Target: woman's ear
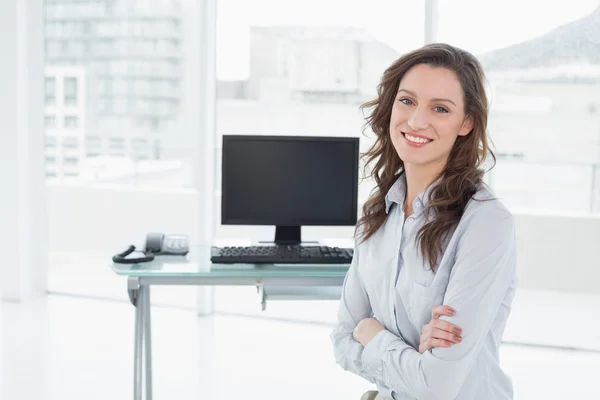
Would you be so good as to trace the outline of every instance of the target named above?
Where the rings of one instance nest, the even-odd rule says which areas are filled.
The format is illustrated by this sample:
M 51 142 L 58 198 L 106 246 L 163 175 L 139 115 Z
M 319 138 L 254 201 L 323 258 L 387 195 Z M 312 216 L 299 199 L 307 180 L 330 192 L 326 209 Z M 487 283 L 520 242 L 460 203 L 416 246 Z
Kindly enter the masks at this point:
M 473 127 L 473 119 L 471 116 L 467 116 L 464 120 L 460 130 L 458 134 L 458 136 L 465 136 L 469 134 L 472 131 Z

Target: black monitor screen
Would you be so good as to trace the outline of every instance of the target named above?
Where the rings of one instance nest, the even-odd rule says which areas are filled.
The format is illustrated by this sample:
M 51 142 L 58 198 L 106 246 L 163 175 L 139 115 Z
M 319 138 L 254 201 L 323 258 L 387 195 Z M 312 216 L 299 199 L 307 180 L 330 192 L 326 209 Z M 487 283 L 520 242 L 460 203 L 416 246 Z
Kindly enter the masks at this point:
M 355 225 L 357 216 L 357 198 L 359 143 L 358 138 L 245 136 L 223 136 L 222 193 L 222 224 L 280 225 Z

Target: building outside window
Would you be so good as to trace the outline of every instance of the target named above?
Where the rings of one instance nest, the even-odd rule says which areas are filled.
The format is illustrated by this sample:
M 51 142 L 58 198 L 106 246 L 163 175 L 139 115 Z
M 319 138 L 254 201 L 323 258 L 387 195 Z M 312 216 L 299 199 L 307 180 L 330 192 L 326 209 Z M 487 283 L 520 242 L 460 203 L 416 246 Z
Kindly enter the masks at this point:
M 77 105 L 78 89 L 78 83 L 76 78 L 72 77 L 68 77 L 64 79 L 64 102 L 65 106 L 73 106 Z
M 45 104 L 48 105 L 52 105 L 56 104 L 56 79 L 52 77 L 47 77 L 45 80 Z

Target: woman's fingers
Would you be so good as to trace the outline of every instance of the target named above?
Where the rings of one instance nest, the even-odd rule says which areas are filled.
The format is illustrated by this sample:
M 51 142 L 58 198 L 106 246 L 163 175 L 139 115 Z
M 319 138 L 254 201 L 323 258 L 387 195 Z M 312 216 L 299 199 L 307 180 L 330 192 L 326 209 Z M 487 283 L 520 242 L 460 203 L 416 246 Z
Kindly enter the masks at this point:
M 462 329 L 459 327 L 449 322 L 444 320 L 437 319 L 435 320 L 431 320 L 433 321 L 429 324 L 433 328 L 439 329 L 445 331 L 457 334 L 458 336 L 462 335 Z
M 445 331 L 440 329 L 435 328 L 431 330 L 430 336 L 436 339 L 441 339 L 453 342 L 454 343 L 460 343 L 462 340 L 462 336 L 461 336 L 457 334 Z
M 434 306 L 432 309 L 432 320 L 434 319 L 438 319 L 441 315 L 454 316 L 456 312 L 455 311 L 452 307 L 445 305 L 442 305 L 438 306 Z
M 429 329 L 424 329 L 420 338 L 420 343 L 426 342 L 430 339 L 436 339 L 449 341 L 453 344 L 460 343 L 462 340 L 462 335 L 458 334 L 435 328 Z
M 449 347 L 462 341 L 462 329 L 459 327 L 443 319 L 439 319 L 441 315 L 453 316 L 456 312 L 452 307 L 444 305 L 432 307 L 432 319 L 429 324 L 425 325 L 422 330 L 422 334 L 420 338 L 420 343 L 419 350 L 422 354 L 425 351 L 435 347 Z

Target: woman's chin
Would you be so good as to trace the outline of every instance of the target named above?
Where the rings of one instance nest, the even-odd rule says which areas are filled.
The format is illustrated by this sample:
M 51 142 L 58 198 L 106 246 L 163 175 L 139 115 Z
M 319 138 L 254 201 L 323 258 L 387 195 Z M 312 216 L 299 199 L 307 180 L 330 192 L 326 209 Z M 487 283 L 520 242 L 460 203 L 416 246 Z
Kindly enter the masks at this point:
M 428 157 L 424 154 L 416 154 L 408 149 L 408 151 L 404 151 L 407 149 L 401 149 L 401 151 L 398 151 L 398 155 L 405 165 L 409 164 L 418 165 L 424 165 L 428 164 L 432 161 L 432 157 Z

